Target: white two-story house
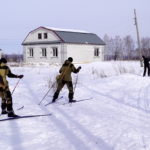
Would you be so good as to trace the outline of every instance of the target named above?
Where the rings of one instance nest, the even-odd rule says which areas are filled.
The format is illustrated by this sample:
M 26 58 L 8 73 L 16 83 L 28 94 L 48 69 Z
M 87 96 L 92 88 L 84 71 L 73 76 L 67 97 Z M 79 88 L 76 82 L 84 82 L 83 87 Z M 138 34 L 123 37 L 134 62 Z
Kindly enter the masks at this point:
M 79 63 L 84 63 L 96 61 L 102 61 L 104 58 L 104 49 L 105 43 L 95 34 L 82 31 L 69 30 L 43 27 L 39 27 L 28 34 L 22 43 L 23 47 L 23 50 L 24 60 L 26 63 L 37 62 L 61 63 L 62 63 L 69 57 L 73 57 L 74 62 Z

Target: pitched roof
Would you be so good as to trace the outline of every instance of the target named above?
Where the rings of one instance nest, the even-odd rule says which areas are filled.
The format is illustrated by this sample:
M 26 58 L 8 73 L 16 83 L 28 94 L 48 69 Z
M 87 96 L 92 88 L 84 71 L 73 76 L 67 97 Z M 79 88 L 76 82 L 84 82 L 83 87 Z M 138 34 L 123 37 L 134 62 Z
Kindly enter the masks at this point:
M 56 34 L 66 43 L 72 43 L 87 44 L 93 44 L 100 45 L 104 45 L 106 44 L 102 41 L 103 40 L 99 38 L 96 34 L 90 33 L 75 32 L 65 31 L 55 31 Z
M 56 41 L 59 43 L 66 43 L 81 44 L 88 44 L 101 45 L 105 45 L 104 41 L 99 37 L 96 34 L 87 32 L 88 31 L 72 30 L 66 29 L 62 29 L 47 27 L 40 27 L 36 29 L 30 32 L 30 33 L 37 30 L 41 28 L 47 30 L 49 30 L 53 32 L 59 37 L 60 41 Z M 33 44 L 35 43 L 39 43 L 39 42 L 30 42 L 27 44 L 31 43 Z M 52 43 L 51 41 L 50 43 L 48 42 L 48 41 L 44 43 L 47 44 L 45 43 L 49 44 Z M 28 43 L 24 43 L 23 41 L 23 45 L 25 45 Z M 42 41 L 40 42 L 42 45 Z

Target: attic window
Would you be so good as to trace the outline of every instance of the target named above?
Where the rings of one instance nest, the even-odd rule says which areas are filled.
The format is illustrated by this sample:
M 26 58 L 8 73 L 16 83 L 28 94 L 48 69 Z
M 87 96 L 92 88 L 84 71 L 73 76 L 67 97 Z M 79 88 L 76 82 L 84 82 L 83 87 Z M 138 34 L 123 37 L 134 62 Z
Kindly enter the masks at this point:
M 98 57 L 99 55 L 99 48 L 95 48 L 94 51 L 94 56 Z
M 47 33 L 44 33 L 44 39 L 47 39 L 48 38 Z
M 40 33 L 38 33 L 38 39 L 42 39 L 42 34 Z

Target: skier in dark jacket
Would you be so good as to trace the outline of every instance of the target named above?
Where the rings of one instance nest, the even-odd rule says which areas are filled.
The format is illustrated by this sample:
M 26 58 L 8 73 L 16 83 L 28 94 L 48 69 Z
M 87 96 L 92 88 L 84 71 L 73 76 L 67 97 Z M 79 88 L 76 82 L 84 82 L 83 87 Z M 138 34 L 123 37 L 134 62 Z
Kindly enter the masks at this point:
M 72 72 L 74 73 L 78 73 L 80 71 L 81 67 L 78 67 L 77 70 L 73 64 L 72 65 L 73 59 L 72 57 L 69 57 L 68 60 L 66 60 L 59 71 L 60 75 L 59 74 L 56 78 L 57 82 L 58 83 L 56 92 L 54 94 L 52 102 L 55 102 L 58 97 L 59 94 L 64 85 L 66 84 L 68 88 L 69 92 L 68 99 L 69 97 L 69 102 L 75 102 L 75 100 L 73 100 L 73 96 L 74 94 L 72 80 L 71 74 Z
M 146 58 L 145 56 L 142 56 L 144 65 L 144 70 L 143 75 L 144 77 L 146 73 L 146 69 L 148 72 L 148 76 L 150 76 L 150 65 L 149 67 L 150 63 L 149 65 L 150 59 L 150 58 Z
M 16 117 L 18 116 L 14 113 L 13 108 L 12 97 L 11 93 L 9 89 L 9 85 L 7 80 L 6 77 L 13 78 L 20 78 L 20 79 L 24 76 L 22 75 L 16 75 L 12 73 L 11 72 L 10 68 L 7 65 L 7 60 L 5 58 L 1 58 L 0 61 L 0 96 L 2 99 L 1 107 L 2 111 L 1 114 L 8 114 L 8 117 Z

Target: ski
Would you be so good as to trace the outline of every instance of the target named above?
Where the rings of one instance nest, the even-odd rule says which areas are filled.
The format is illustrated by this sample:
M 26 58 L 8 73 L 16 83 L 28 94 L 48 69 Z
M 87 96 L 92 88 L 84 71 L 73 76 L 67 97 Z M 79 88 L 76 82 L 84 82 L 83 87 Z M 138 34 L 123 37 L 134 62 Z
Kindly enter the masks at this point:
M 43 106 L 47 106 L 51 104 L 55 103 L 57 102 L 52 102 L 52 101 L 48 103 Z M 57 101 L 63 98 L 63 96 L 60 97 L 56 100 Z
M 90 100 L 94 98 L 92 97 L 89 98 L 77 100 L 76 101 L 75 103 L 83 101 Z
M 28 118 L 41 117 L 47 116 L 51 116 L 53 114 L 46 114 L 42 115 L 27 115 L 23 116 L 11 117 L 3 119 L 0 119 L 0 121 L 6 121 L 18 119 Z
M 84 101 L 91 100 L 93 99 L 93 97 L 89 97 L 91 98 L 88 98 L 77 100 L 75 102 L 69 103 L 69 102 L 62 104 L 64 105 L 69 104 L 76 103 Z

